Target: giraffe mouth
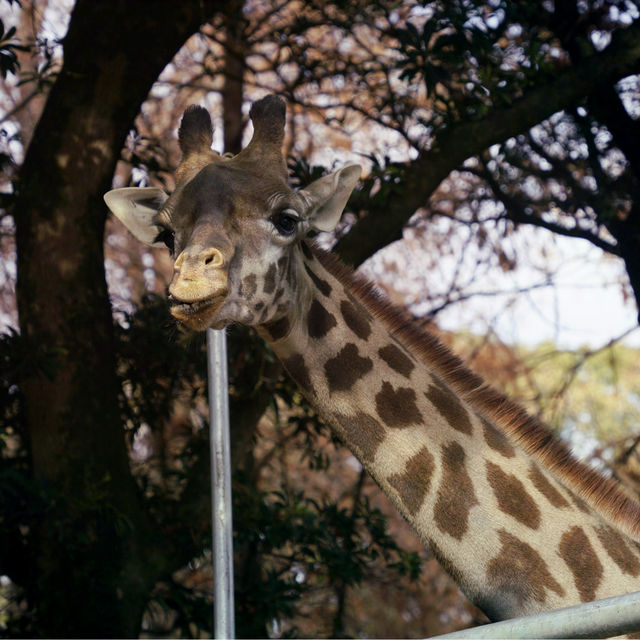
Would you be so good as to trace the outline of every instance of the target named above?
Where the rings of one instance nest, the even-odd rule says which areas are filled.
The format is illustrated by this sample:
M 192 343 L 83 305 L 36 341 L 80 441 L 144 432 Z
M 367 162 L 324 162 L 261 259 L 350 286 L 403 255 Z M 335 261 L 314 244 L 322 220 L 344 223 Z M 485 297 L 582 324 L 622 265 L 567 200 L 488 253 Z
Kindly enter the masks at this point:
M 184 302 L 170 295 L 170 300 L 171 304 L 170 311 L 175 318 L 188 327 L 194 330 L 201 331 L 207 328 L 220 328 L 215 321 L 218 312 L 226 300 L 227 292 L 222 293 L 205 299 L 192 302 Z

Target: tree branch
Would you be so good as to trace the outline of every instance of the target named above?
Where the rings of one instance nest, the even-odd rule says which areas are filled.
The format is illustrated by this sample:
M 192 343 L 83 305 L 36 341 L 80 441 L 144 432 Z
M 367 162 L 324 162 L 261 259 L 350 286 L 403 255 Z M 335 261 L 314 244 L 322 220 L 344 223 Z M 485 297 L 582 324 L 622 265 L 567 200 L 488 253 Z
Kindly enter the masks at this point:
M 615 33 L 611 43 L 604 52 L 587 57 L 583 61 L 560 72 L 554 79 L 543 81 L 529 90 L 509 107 L 495 107 L 482 119 L 458 123 L 437 135 L 430 150 L 421 152 L 416 160 L 407 165 L 404 180 L 404 197 L 390 203 L 382 213 L 372 211 L 355 225 L 350 233 L 337 243 L 335 250 L 347 262 L 358 264 L 389 243 L 401 238 L 403 225 L 428 199 L 442 181 L 467 158 L 477 154 L 483 150 L 529 129 L 556 112 L 577 104 L 595 88 L 611 83 L 638 71 L 640 67 L 640 21 L 630 27 Z
M 491 189 L 496 199 L 502 202 L 507 212 L 503 217 L 517 224 L 527 224 L 545 229 L 563 236 L 587 240 L 594 245 L 604 251 L 613 255 L 621 256 L 619 247 L 601 238 L 597 234 L 576 225 L 572 228 L 526 213 L 525 208 L 519 200 L 505 192 L 487 169 L 481 172 L 475 172 L 483 178 Z

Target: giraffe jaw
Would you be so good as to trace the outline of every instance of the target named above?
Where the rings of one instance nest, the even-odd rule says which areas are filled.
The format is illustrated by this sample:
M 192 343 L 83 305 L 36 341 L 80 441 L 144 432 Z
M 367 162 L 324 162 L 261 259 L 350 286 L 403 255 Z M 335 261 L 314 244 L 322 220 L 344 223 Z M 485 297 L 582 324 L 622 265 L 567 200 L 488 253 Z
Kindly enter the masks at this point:
M 227 291 L 203 300 L 192 302 L 185 302 L 172 297 L 170 312 L 174 317 L 189 328 L 196 331 L 202 331 L 208 328 L 219 329 L 223 328 L 227 323 L 217 318 L 220 310 L 227 298 Z

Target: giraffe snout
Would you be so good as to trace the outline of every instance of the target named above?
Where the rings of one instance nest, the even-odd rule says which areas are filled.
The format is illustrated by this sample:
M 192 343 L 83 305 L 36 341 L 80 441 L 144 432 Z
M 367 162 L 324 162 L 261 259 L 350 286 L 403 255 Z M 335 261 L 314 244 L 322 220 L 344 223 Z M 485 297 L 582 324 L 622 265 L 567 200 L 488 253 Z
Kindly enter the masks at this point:
M 176 302 L 190 304 L 204 302 L 227 295 L 228 291 L 228 274 L 227 263 L 221 251 L 213 247 L 208 247 L 204 249 L 187 249 L 180 254 L 174 264 L 174 273 L 169 289 L 169 293 Z

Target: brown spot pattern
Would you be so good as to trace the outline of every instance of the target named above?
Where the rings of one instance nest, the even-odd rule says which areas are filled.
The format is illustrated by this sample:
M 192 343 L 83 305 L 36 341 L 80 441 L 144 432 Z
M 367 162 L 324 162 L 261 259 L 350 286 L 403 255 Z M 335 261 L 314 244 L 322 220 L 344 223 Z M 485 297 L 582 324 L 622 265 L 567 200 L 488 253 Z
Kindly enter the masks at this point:
M 569 490 L 568 494 L 571 499 L 574 503 L 583 513 L 590 514 L 591 510 L 590 509 L 586 502 Z
M 360 451 L 363 461 L 371 463 L 374 459 L 378 448 L 385 438 L 385 431 L 381 424 L 374 418 L 367 414 L 359 412 L 353 416 L 349 416 L 345 414 L 335 413 L 333 415 L 335 419 L 343 429 L 348 446 L 352 445 Z
M 345 391 L 351 389 L 356 382 L 370 371 L 372 370 L 373 366 L 372 360 L 368 357 L 364 358 L 360 357 L 357 347 L 352 343 L 345 346 L 335 357 L 326 361 L 324 368 L 327 381 L 330 391 Z
M 442 477 L 434 509 L 434 520 L 439 529 L 460 541 L 467 531 L 469 514 L 472 508 L 479 503 L 475 494 L 472 482 L 465 468 L 465 461 L 466 455 L 463 448 L 458 442 L 453 441 L 442 447 Z
M 301 248 L 304 255 L 308 260 L 313 261 L 314 259 L 313 253 L 311 251 L 306 242 L 302 242 L 301 244 Z
M 435 385 L 430 385 L 428 391 L 424 394 L 446 421 L 456 430 L 469 435 L 472 435 L 472 426 L 469 414 L 452 391 L 443 384 L 437 380 Z
M 420 451 L 409 459 L 406 464 L 405 471 L 402 473 L 391 475 L 388 480 L 391 485 L 398 491 L 401 500 L 409 512 L 412 516 L 416 514 L 423 502 L 428 492 L 435 467 L 434 459 L 425 446 Z
M 264 324 L 264 326 L 274 342 L 285 337 L 289 333 L 290 327 L 289 319 L 285 316 L 275 321 Z
M 536 529 L 540 526 L 541 513 L 535 501 L 527 492 L 523 484 L 515 475 L 506 473 L 497 465 L 487 460 L 486 464 L 487 478 L 497 499 L 499 509 L 532 529 Z
M 271 264 L 268 269 L 264 280 L 263 289 L 264 293 L 268 294 L 272 293 L 275 289 L 276 277 L 277 268 L 276 264 Z
M 518 602 L 521 606 L 532 600 L 541 603 L 546 603 L 548 589 L 560 596 L 564 596 L 565 592 L 561 585 L 554 579 L 542 557 L 528 544 L 501 528 L 498 533 L 502 545 L 499 554 L 490 560 L 487 566 L 487 577 L 492 587 L 492 591 L 507 594 Z
M 409 378 L 412 371 L 415 367 L 414 363 L 394 344 L 390 344 L 379 349 L 378 354 L 390 368 L 407 378 Z
M 307 318 L 308 329 L 310 337 L 318 339 L 319 338 L 324 338 L 331 329 L 337 325 L 335 317 L 330 313 L 329 313 L 315 298 L 310 306 Z
M 483 427 L 483 433 L 485 441 L 487 445 L 505 457 L 510 458 L 515 457 L 515 450 L 505 435 L 500 432 L 496 427 L 483 418 L 480 419 Z
M 418 424 L 423 422 L 423 418 L 416 404 L 416 395 L 414 390 L 410 388 L 399 387 L 395 390 L 390 383 L 385 381 L 380 392 L 375 397 L 377 412 L 386 425 L 393 428 L 403 428 L 413 424 Z
M 640 573 L 640 562 L 638 557 L 626 543 L 623 535 L 608 525 L 603 525 L 599 527 L 595 527 L 596 534 L 608 554 L 611 558 L 618 566 L 622 572 L 630 575 L 636 578 Z
M 257 278 L 255 274 L 249 274 L 242 280 L 240 290 L 240 295 L 245 298 L 249 301 L 253 298 L 257 290 Z
M 332 292 L 332 288 L 329 283 L 317 276 L 309 267 L 305 262 L 304 267 L 307 273 L 311 279 L 316 288 L 327 298 Z
M 364 340 L 368 339 L 371 333 L 371 323 L 369 317 L 358 306 L 347 300 L 343 300 L 340 305 L 340 309 L 345 322 L 351 331 L 358 337 Z
M 566 508 L 570 507 L 570 504 L 564 497 L 551 483 L 546 477 L 535 462 L 532 462 L 530 467 L 529 474 L 530 479 L 538 491 L 543 494 L 552 505 L 558 508 Z
M 285 368 L 294 380 L 303 390 L 308 391 L 312 389 L 312 386 L 309 372 L 302 355 L 298 354 L 294 354 L 293 356 L 282 360 L 282 362 Z
M 417 363 L 417 359 L 395 335 L 391 334 L 389 336 L 395 343 L 402 352 L 413 361 Z
M 588 602 L 596 599 L 596 592 L 602 578 L 603 568 L 582 528 L 574 526 L 562 535 L 559 547 L 559 553 L 573 574 L 575 585 L 583 602 Z

